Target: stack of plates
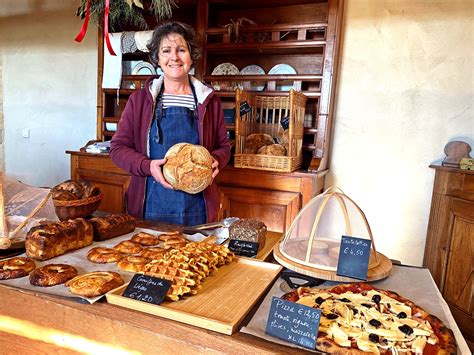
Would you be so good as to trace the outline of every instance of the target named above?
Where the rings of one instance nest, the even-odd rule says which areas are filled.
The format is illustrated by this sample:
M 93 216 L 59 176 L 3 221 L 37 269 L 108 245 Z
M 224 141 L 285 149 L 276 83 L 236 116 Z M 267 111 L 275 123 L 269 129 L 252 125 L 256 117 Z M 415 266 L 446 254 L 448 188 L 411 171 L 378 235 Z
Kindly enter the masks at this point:
M 239 71 L 237 67 L 231 63 L 221 63 L 212 71 L 212 75 L 240 75 Z M 211 82 L 211 84 L 215 90 L 219 91 L 222 90 L 227 91 L 231 91 L 235 90 L 238 86 L 236 83 L 232 82 Z

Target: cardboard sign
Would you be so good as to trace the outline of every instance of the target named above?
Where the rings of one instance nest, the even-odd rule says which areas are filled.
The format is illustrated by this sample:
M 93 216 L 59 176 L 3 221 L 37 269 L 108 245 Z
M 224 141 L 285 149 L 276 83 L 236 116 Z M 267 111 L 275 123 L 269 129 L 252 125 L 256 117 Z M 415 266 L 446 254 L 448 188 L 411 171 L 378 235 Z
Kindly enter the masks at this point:
M 337 269 L 336 274 L 340 276 L 344 276 L 362 280 L 367 280 L 367 276 L 371 244 L 371 240 L 347 236 L 342 236 Z
M 162 303 L 171 285 L 171 281 L 145 275 L 139 274 L 135 274 L 127 287 L 124 292 L 123 296 L 141 301 L 158 305 Z
M 229 242 L 228 248 L 232 251 L 237 255 L 239 256 L 243 256 L 253 258 L 258 254 L 259 243 L 257 242 L 244 241 L 240 240 L 231 239 Z
M 266 327 L 266 333 L 277 338 L 302 346 L 309 349 L 315 349 L 321 314 L 321 310 L 313 308 L 303 305 L 291 302 L 275 297 L 273 297 Z

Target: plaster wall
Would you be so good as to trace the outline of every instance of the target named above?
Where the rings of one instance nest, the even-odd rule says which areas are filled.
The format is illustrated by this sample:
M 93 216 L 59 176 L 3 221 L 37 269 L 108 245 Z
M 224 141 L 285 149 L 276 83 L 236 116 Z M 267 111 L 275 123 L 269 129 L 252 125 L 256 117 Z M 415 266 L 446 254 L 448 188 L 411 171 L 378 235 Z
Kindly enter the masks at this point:
M 441 1 L 422 0 L 398 1 L 348 0 L 345 5 L 342 42 L 335 114 L 333 147 L 328 185 L 337 185 L 356 201 L 365 212 L 372 228 L 377 248 L 386 255 L 407 264 L 422 265 L 435 170 L 429 168 L 430 163 L 439 162 L 444 158 L 444 147 L 449 140 L 464 140 L 474 148 L 473 73 L 474 65 L 473 60 L 474 50 L 473 1 Z
M 73 40 L 83 24 L 75 15 L 77 2 L 66 0 L 47 0 L 43 1 L 23 0 L 2 0 L 0 7 L 0 34 L 3 94 L 4 142 L 4 157 L 6 174 L 33 186 L 52 186 L 70 177 L 69 156 L 65 154 L 65 150 L 76 150 L 85 144 L 88 140 L 95 139 L 97 58 L 97 29 L 91 25 L 84 41 L 80 44 Z

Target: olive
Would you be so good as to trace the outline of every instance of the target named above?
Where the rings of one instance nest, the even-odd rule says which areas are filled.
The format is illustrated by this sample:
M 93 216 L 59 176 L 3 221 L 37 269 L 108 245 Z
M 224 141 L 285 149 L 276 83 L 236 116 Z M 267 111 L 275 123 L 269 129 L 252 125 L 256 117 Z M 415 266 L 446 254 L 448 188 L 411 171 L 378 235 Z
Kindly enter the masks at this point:
M 378 343 L 379 341 L 379 336 L 376 334 L 370 333 L 368 339 L 369 337 L 369 340 L 375 343 Z
M 377 328 L 381 325 L 381 322 L 375 319 L 371 319 L 369 322 L 369 324 Z
M 374 296 L 373 294 L 372 301 L 375 302 L 377 304 L 380 302 L 381 298 L 381 296 L 377 294 L 375 294 Z
M 384 338 L 384 340 L 383 338 L 381 342 L 385 344 L 388 344 L 388 340 Z
M 352 310 L 354 315 L 358 314 L 358 310 L 354 308 L 353 310 Z
M 403 319 L 407 318 L 407 314 L 404 312 L 400 312 L 397 316 L 398 318 Z
M 330 320 L 337 319 L 338 317 L 338 315 L 333 313 L 329 313 L 331 314 L 327 314 L 326 317 L 326 318 Z
M 400 331 L 407 335 L 411 335 L 413 333 L 413 329 L 409 326 L 405 324 L 404 325 L 397 327 L 401 330 Z
M 318 296 L 315 301 L 315 303 L 319 305 L 325 301 L 322 297 Z
M 348 303 L 352 302 L 350 300 L 346 298 L 341 298 L 343 299 L 339 299 L 339 301 L 347 303 Z
M 361 305 L 367 308 L 372 308 L 372 305 L 367 303 L 361 303 Z

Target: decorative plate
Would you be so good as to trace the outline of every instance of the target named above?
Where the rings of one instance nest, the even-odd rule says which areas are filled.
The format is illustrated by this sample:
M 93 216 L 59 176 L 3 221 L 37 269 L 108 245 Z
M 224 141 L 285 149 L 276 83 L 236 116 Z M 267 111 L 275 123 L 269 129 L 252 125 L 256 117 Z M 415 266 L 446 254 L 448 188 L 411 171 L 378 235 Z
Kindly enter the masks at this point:
M 132 73 L 134 75 L 155 75 L 156 73 L 156 71 L 152 64 L 144 61 L 139 63 L 133 68 Z
M 239 75 L 240 73 L 237 67 L 231 63 L 221 63 L 212 71 L 212 75 Z M 234 82 L 225 82 L 219 81 L 221 82 L 211 82 L 211 84 L 215 90 L 232 91 L 241 86 Z
M 278 64 L 271 68 L 268 74 L 278 75 L 278 74 L 282 75 L 289 74 L 297 74 L 297 71 L 291 66 L 287 64 Z M 282 81 L 276 85 L 276 90 L 281 91 L 288 91 L 292 88 L 296 90 L 300 90 L 301 88 L 301 82 L 299 81 Z
M 264 69 L 257 65 L 249 65 L 245 67 L 240 71 L 241 76 L 242 75 L 264 75 L 266 74 L 264 70 Z M 258 91 L 263 91 L 265 87 L 265 82 L 258 82 L 252 81 L 250 82 L 245 82 L 243 86 L 247 86 L 251 89 L 249 90 Z

